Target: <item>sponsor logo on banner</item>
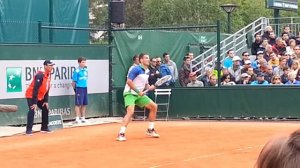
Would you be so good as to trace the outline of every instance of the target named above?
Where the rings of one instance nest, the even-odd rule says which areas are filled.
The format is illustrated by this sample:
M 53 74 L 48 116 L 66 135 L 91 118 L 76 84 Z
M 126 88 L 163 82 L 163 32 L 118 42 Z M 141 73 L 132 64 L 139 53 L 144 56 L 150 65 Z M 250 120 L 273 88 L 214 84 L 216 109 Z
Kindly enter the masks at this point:
M 22 92 L 22 68 L 20 67 L 7 67 L 6 70 L 6 78 L 7 84 L 6 86 L 7 92 Z
M 24 98 L 26 89 L 29 86 L 33 79 L 35 74 L 39 71 L 44 69 L 43 66 L 43 60 L 0 60 L 0 71 L 5 73 L 0 73 L 0 85 L 5 87 L 0 87 L 0 99 Z M 74 95 L 73 89 L 71 85 L 72 81 L 72 76 L 74 71 L 78 65 L 77 60 L 52 60 L 55 64 L 52 72 L 51 73 L 51 83 L 49 95 L 52 96 L 57 96 Z M 109 75 L 108 60 L 87 60 L 87 64 L 89 73 L 88 84 L 88 94 L 99 93 L 108 93 L 109 87 Z M 18 64 L 18 67 L 14 66 Z

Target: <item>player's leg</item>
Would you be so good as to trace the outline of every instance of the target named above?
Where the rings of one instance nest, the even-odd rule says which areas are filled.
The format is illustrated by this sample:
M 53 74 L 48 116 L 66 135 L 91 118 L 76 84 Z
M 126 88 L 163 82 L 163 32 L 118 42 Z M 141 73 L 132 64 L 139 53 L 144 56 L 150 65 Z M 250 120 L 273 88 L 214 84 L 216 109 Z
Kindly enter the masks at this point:
M 76 88 L 75 99 L 75 110 L 76 116 L 75 123 L 81 123 L 80 116 L 81 118 L 81 107 L 83 104 L 83 100 L 82 89 L 78 87 Z
M 37 105 L 42 111 L 42 118 L 41 131 L 47 132 L 49 131 L 48 128 L 48 115 L 49 111 L 47 107 L 45 106 L 43 106 L 44 101 L 43 103 L 43 101 L 39 101 L 38 100 Z
M 157 138 L 159 137 L 159 134 L 157 134 L 154 127 L 155 127 L 154 120 L 155 122 L 157 111 L 157 104 L 152 101 L 149 97 L 145 96 L 144 96 L 142 97 L 137 101 L 139 106 L 140 106 L 144 107 L 143 106 L 148 109 L 149 109 L 149 124 L 146 134 L 149 136 Z
M 117 138 L 118 141 L 124 141 L 126 140 L 125 135 L 126 129 L 129 123 L 130 122 L 133 115 L 134 114 L 135 102 L 138 96 L 130 94 L 124 96 L 124 100 L 126 109 L 126 114 L 124 118 L 123 117 L 123 121 L 120 129 L 119 134 Z
M 87 89 L 88 88 L 83 88 L 83 98 L 82 105 L 80 111 L 81 109 L 80 113 L 81 111 L 81 122 L 85 123 L 87 122 L 85 118 L 86 116 L 86 108 L 88 104 Z
M 32 104 L 33 105 L 32 99 L 27 99 L 28 108 L 29 110 L 27 116 L 27 120 L 26 131 L 26 135 L 32 135 L 32 130 L 34 119 L 34 111 L 36 110 L 32 109 L 31 108 Z

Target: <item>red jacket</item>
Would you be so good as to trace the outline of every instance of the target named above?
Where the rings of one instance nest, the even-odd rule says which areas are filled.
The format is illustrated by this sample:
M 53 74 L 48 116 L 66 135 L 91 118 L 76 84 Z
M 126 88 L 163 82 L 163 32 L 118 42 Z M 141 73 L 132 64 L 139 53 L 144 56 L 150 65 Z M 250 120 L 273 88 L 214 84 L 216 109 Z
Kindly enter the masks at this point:
M 36 104 L 38 100 L 39 101 L 44 100 L 44 102 L 48 102 L 48 100 L 51 78 L 51 74 L 43 71 L 37 71 L 39 72 L 35 75 L 33 80 L 29 86 L 26 91 L 25 97 L 27 98 L 31 98 L 33 99 L 33 103 Z

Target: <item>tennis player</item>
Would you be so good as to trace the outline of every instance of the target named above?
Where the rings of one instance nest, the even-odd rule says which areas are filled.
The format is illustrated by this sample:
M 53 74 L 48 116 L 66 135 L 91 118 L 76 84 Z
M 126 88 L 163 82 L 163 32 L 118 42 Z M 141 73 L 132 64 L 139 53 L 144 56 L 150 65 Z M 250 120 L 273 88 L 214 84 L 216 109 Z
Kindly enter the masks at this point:
M 146 135 L 151 136 L 149 137 L 159 138 L 159 134 L 157 134 L 154 128 L 154 122 L 156 118 L 157 108 L 157 104 L 155 103 L 146 95 L 145 94 L 144 90 L 146 89 L 150 90 L 154 90 L 156 86 L 152 85 L 151 86 L 148 84 L 149 70 L 148 68 L 150 63 L 149 55 L 143 53 L 139 55 L 139 57 L 140 65 L 136 66 L 129 72 L 126 83 L 123 95 L 124 97 L 125 106 L 127 110 L 127 113 L 124 118 L 123 121 L 120 131 L 117 138 L 118 141 L 126 141 L 125 133 L 127 126 L 129 123 L 134 112 L 135 105 L 137 105 L 141 107 L 144 107 L 150 110 L 149 115 L 149 126 L 147 132 L 146 130 Z

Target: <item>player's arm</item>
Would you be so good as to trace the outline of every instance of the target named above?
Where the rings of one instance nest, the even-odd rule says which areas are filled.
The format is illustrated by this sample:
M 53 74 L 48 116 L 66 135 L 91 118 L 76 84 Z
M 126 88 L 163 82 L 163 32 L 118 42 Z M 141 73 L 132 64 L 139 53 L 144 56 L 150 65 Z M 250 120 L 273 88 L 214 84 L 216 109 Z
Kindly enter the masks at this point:
M 155 85 L 150 85 L 147 83 L 145 87 L 147 91 L 150 90 L 154 90 L 156 88 Z
M 139 96 L 143 96 L 144 94 L 142 90 L 138 90 L 133 81 L 140 73 L 140 71 L 138 67 L 134 67 L 129 73 L 127 79 L 126 83 L 127 83 L 130 88 L 131 89 L 135 91 Z
M 139 96 L 143 96 L 145 94 L 140 90 L 138 90 L 133 82 L 133 80 L 129 78 L 128 78 L 126 82 L 130 88 L 131 89 L 135 91 Z
M 72 79 L 72 83 L 71 84 L 75 92 L 76 92 L 76 83 L 78 79 L 77 80 L 78 76 L 78 72 L 77 71 L 79 70 L 75 69 L 75 71 L 73 73 Z

